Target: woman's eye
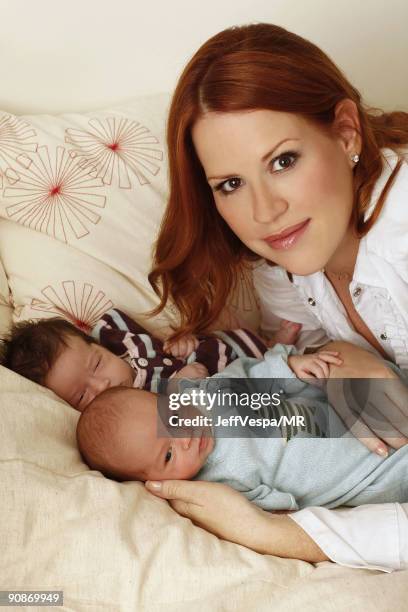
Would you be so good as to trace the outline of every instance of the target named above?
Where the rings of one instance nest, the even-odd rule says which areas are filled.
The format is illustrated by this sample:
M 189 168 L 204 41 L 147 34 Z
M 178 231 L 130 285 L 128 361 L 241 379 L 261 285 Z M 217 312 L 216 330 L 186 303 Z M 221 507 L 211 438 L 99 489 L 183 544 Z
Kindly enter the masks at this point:
M 165 463 L 168 463 L 171 459 L 172 455 L 172 451 L 173 450 L 169 449 L 166 454 L 165 459 Z
M 275 172 L 280 172 L 294 166 L 299 156 L 297 153 L 292 152 L 288 152 L 282 154 L 275 158 L 271 162 L 272 170 Z
M 225 195 L 231 194 L 235 191 L 241 186 L 242 182 L 238 177 L 233 177 L 217 185 L 214 189 L 215 192 L 219 191 Z

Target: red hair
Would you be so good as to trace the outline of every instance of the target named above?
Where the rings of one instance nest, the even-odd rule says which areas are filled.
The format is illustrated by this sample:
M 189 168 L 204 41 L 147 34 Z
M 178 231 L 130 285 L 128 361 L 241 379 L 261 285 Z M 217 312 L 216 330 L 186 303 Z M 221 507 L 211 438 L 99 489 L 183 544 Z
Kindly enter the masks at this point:
M 154 266 L 148 278 L 161 301 L 152 314 L 160 312 L 171 298 L 180 313 L 180 327 L 174 338 L 186 333 L 208 330 L 215 322 L 227 303 L 243 265 L 259 258 L 238 239 L 219 214 L 215 206 L 213 196 L 194 148 L 191 135 L 192 125 L 206 112 L 234 112 L 259 109 L 295 113 L 325 128 L 332 126 L 337 102 L 350 98 L 358 107 L 362 144 L 360 160 L 354 171 L 355 204 L 353 222 L 361 237 L 367 232 L 378 217 L 386 195 L 399 168 L 400 162 L 388 181 L 368 222 L 364 218 L 373 188 L 382 171 L 383 163 L 380 148 L 385 147 L 395 148 L 408 142 L 408 113 L 384 113 L 364 108 L 360 95 L 330 59 L 314 44 L 280 27 L 269 24 L 255 24 L 227 29 L 214 36 L 201 47 L 186 66 L 175 89 L 168 118 L 167 141 L 169 158 L 170 194 L 155 249 Z

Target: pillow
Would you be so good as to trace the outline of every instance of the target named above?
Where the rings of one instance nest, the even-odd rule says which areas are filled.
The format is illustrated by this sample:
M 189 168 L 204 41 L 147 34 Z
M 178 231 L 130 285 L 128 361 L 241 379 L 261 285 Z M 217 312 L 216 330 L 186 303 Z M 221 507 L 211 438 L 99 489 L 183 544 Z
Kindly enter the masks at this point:
M 4 270 L 3 266 L 0 259 L 0 336 L 7 331 L 11 323 L 12 311 L 12 307 L 10 301 L 11 298 L 8 285 L 6 274 Z
M 245 548 L 221 541 L 176 514 L 167 503 L 149 494 L 139 482 L 118 483 L 103 477 L 99 472 L 91 470 L 82 462 L 75 443 L 75 429 L 79 414 L 49 391 L 0 366 L 0 477 L 2 485 L 2 502 L 0 512 L 0 537 L 2 544 L 0 571 L 3 583 L 11 588 L 64 590 L 64 608 L 78 612 L 93 610 L 162 610 L 178 610 L 185 602 L 188 610 L 202 600 L 203 609 L 248 610 L 253 598 L 266 603 L 278 587 L 283 591 L 301 577 L 310 575 L 314 568 L 306 563 L 259 555 Z
M 122 309 L 152 332 L 163 337 L 170 323 L 176 323 L 176 311 L 170 307 L 154 319 L 147 319 L 142 313 L 157 305 L 157 299 L 148 282 L 147 275 L 151 267 L 151 253 L 166 201 L 167 181 L 165 138 L 165 121 L 169 99 L 166 93 L 136 99 L 123 107 L 82 114 L 17 116 L 0 112 L 0 257 L 6 270 L 13 299 L 15 320 L 62 315 L 87 331 L 104 312 L 113 306 Z M 250 279 L 245 277 L 233 299 L 233 308 L 252 327 L 257 326 L 257 309 Z
M 166 502 L 150 495 L 139 482 L 117 483 L 88 468 L 82 461 L 75 444 L 75 428 L 79 414 L 49 391 L 0 366 L 0 475 L 2 498 L 0 509 L 0 539 L 2 543 L 0 566 L 3 588 L 60 590 L 64 592 L 64 609 L 85 612 L 140 610 L 152 612 L 182 612 L 215 610 L 245 611 L 250 610 L 288 612 L 295 610 L 314 611 L 321 608 L 322 597 L 331 602 L 331 612 L 346 610 L 401 610 L 401 602 L 406 599 L 407 570 L 387 575 L 336 566 L 328 562 L 319 564 L 317 569 L 308 563 L 258 554 L 244 547 L 220 540 L 175 513 Z

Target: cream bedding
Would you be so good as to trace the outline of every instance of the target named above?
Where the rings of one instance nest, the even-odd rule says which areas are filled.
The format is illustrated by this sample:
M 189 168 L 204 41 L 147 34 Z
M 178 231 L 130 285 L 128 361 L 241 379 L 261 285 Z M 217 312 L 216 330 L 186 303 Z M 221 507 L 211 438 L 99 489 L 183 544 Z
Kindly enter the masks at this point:
M 304 562 L 260 555 L 237 545 L 221 541 L 176 514 L 164 501 L 154 498 L 138 483 L 116 483 L 105 478 L 82 463 L 75 445 L 75 426 L 79 414 L 48 391 L 0 367 L 0 426 L 1 430 L 0 473 L 2 500 L 0 523 L 2 550 L 0 565 L 1 589 L 56 589 L 64 591 L 64 611 L 164 611 L 273 610 L 281 612 L 303 610 L 341 611 L 351 609 L 369 611 L 403 610 L 408 572 L 389 574 L 341 568 L 330 563 L 319 564 L 317 568 Z
M 8 329 L 11 323 L 12 315 L 12 308 L 10 302 L 10 296 L 8 284 L 6 274 L 0 259 L 0 337 Z
M 88 469 L 80 460 L 74 437 L 77 413 L 51 393 L 0 367 L 0 478 L 2 497 L 0 520 L 0 588 L 5 589 L 64 589 L 64 611 L 165 611 L 271 610 L 353 610 L 399 611 L 406 594 L 407 571 L 388 575 L 360 570 L 349 570 L 326 563 L 316 568 L 308 563 L 262 556 L 241 547 L 221 541 L 178 516 L 166 503 L 151 496 L 137 483 L 117 484 Z M 0 112 L 0 294 L 0 334 L 14 321 L 60 315 L 88 330 L 111 305 L 119 307 L 159 334 L 176 318 L 170 307 L 161 317 L 149 321 L 140 314 L 158 303 L 147 281 L 151 249 L 160 222 L 166 195 L 166 169 L 164 131 L 168 95 L 134 100 L 128 107 L 91 113 L 56 116 L 45 115 L 18 117 Z M 250 278 L 243 278 L 230 306 L 251 327 L 256 327 L 258 315 Z

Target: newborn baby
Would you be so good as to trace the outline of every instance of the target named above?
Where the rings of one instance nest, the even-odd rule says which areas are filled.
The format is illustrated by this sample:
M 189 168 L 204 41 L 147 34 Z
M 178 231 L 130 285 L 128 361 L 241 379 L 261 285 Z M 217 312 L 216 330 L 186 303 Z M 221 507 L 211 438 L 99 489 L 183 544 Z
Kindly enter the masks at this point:
M 227 483 L 244 494 L 265 510 L 297 509 L 313 505 L 332 507 L 343 505 L 354 506 L 367 503 L 408 502 L 408 445 L 390 454 L 386 460 L 372 453 L 348 432 L 334 411 L 327 403 L 327 398 L 322 390 L 297 379 L 277 349 L 271 349 L 266 353 L 265 360 L 246 358 L 239 359 L 225 369 L 223 373 L 202 381 L 188 381 L 188 385 L 212 392 L 230 389 L 229 380 L 236 378 L 266 378 L 270 395 L 277 394 L 284 395 L 284 411 L 306 414 L 308 424 L 289 438 L 281 431 L 275 429 L 275 437 L 260 438 L 247 429 L 244 437 L 222 437 L 222 428 L 202 426 L 186 429 L 182 437 L 158 437 L 160 423 L 157 395 L 145 390 L 112 388 L 99 395 L 82 414 L 78 423 L 77 436 L 80 451 L 90 467 L 102 471 L 105 475 L 121 480 L 199 479 Z M 218 407 L 214 406 L 210 414 L 215 425 Z M 325 431 L 335 432 L 338 437 L 324 439 Z M 281 379 L 272 378 L 274 371 Z M 235 406 L 231 412 L 238 414 Z

